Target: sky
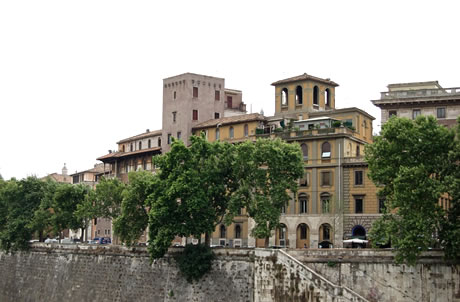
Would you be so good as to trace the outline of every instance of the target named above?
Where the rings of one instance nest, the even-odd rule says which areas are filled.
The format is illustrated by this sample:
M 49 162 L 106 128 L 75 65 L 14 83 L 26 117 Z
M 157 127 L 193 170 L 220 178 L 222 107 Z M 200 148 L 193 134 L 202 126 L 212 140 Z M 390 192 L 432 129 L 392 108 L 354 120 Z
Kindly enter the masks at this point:
M 274 87 L 269 84 L 278 80 L 306 73 L 323 78 L 329 78 L 340 85 L 336 90 L 336 108 L 359 107 L 376 118 L 373 125 L 376 133 L 380 128 L 380 110 L 369 101 L 377 99 L 390 83 L 438 80 L 444 88 L 460 86 L 460 70 L 459 1 L 367 1 L 289 1 L 199 1 L 83 1 L 0 1 L 0 173 L 4 179 L 21 178 L 33 175 L 41 177 L 61 170 L 65 162 L 70 174 L 89 169 L 97 163 L 97 158 L 117 148 L 116 141 L 151 130 L 161 129 L 162 95 L 162 79 L 187 72 L 225 78 L 227 88 L 243 90 L 243 100 L 253 112 L 264 111 L 265 115 L 274 115 Z

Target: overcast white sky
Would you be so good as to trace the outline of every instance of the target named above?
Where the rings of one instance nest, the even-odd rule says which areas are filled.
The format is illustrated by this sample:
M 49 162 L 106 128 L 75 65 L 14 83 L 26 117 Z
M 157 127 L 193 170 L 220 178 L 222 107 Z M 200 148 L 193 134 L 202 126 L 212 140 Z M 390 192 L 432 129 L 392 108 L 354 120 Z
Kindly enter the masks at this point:
M 144 132 L 146 128 L 161 129 L 162 94 L 162 79 L 186 72 L 190 72 L 226 78 L 226 87 L 243 90 L 243 101 L 257 113 L 262 107 L 266 115 L 274 114 L 274 88 L 270 84 L 275 81 L 304 73 L 331 79 L 341 85 L 336 90 L 336 106 L 340 108 L 353 106 L 361 108 L 375 117 L 374 130 L 380 126 L 380 111 L 369 102 L 377 98 L 389 83 L 436 80 L 445 87 L 460 86 L 460 42 L 459 1 L 198 1 L 0 1 L 0 174 L 5 178 L 22 178 L 31 175 L 43 176 L 60 170 L 65 162 L 71 173 L 91 168 L 97 162 L 96 158 L 115 148 L 118 140 Z

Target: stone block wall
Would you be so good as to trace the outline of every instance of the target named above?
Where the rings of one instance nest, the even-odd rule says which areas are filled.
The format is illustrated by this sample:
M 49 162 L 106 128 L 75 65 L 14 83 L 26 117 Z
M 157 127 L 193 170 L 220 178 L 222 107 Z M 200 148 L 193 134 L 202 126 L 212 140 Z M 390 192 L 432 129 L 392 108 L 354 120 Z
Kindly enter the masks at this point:
M 64 245 L 52 247 L 42 244 L 33 248 L 30 252 L 19 252 L 12 254 L 0 253 L 0 271 L 3 275 L 0 279 L 0 301 L 5 302 L 38 301 L 56 302 L 67 301 L 253 301 L 253 263 L 250 256 L 250 250 L 235 250 L 223 249 L 215 251 L 219 256 L 214 263 L 212 271 L 199 281 L 190 284 L 181 275 L 171 255 L 151 264 L 145 248 L 130 249 L 118 247 L 113 247 Z
M 394 256 L 392 250 L 350 249 L 332 249 L 328 250 L 289 250 L 288 253 L 316 272 L 335 284 L 340 284 L 356 292 L 370 301 L 386 301 L 390 302 L 399 301 L 416 301 L 420 302 L 431 301 L 460 301 L 460 265 L 448 265 L 443 260 L 443 255 L 441 251 L 431 251 L 423 253 L 416 266 L 398 265 L 394 263 Z

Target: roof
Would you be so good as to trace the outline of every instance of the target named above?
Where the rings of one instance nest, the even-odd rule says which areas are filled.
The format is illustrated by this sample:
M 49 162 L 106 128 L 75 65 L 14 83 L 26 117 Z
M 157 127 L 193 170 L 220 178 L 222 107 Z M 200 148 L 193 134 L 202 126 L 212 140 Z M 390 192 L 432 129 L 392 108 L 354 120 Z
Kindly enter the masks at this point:
M 266 120 L 264 116 L 258 113 L 251 113 L 253 114 L 234 115 L 236 116 L 227 117 L 216 119 L 212 119 L 199 124 L 198 124 L 192 128 L 195 129 L 199 129 L 203 128 L 214 127 L 220 124 L 220 126 L 225 125 L 245 122 L 254 121 L 261 121 Z
M 71 176 L 83 173 L 93 173 L 97 174 L 98 173 L 102 173 L 106 171 L 110 171 L 109 167 L 107 167 L 104 171 L 104 164 L 98 163 L 100 164 L 95 164 L 93 168 L 86 170 L 78 172 L 71 174 Z
M 270 85 L 276 86 L 282 84 L 290 83 L 295 82 L 301 81 L 308 80 L 314 81 L 329 85 L 336 87 L 340 85 L 330 80 L 329 78 L 325 79 L 309 75 L 307 73 L 303 73 L 305 74 L 301 75 L 281 80 L 275 82 Z
M 107 161 L 115 160 L 118 158 L 126 157 L 139 154 L 153 152 L 157 151 L 161 151 L 161 147 L 152 147 L 154 148 L 143 149 L 130 152 L 113 152 L 103 156 L 102 156 L 96 159 L 102 161 Z
M 164 81 L 176 78 L 183 77 L 188 75 L 202 77 L 206 78 L 210 78 L 224 80 L 224 78 L 223 78 L 212 76 L 205 75 L 193 73 L 187 72 L 177 75 L 165 78 L 162 80 Z
M 150 137 L 157 136 L 162 134 L 162 130 L 161 129 L 159 130 L 145 132 L 141 134 L 136 135 L 125 139 L 120 140 L 120 141 L 116 143 L 119 144 L 135 140 Z
M 394 88 L 414 88 L 418 86 L 432 86 L 433 88 L 437 88 L 441 89 L 442 88 L 439 83 L 438 81 L 426 81 L 424 82 L 416 82 L 400 83 L 396 83 L 387 85 L 387 88 L 391 89 Z
M 375 120 L 375 117 L 372 116 L 365 111 L 356 107 L 350 107 L 348 108 L 344 108 L 327 110 L 323 111 L 313 112 L 309 113 L 309 116 L 313 118 L 317 117 L 321 117 L 329 115 L 333 116 L 334 114 L 338 114 L 350 112 L 358 112 L 366 116 L 372 120 Z

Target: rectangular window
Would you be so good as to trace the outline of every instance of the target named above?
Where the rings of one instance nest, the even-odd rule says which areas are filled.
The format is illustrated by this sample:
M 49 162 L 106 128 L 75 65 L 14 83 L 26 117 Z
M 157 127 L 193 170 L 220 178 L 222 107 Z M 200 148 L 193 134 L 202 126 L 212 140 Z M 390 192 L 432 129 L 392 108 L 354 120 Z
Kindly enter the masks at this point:
M 331 186 L 332 182 L 332 173 L 330 172 L 321 172 L 321 186 Z
M 193 98 L 198 98 L 198 87 L 193 87 Z
M 168 145 L 171 144 L 171 134 L 168 134 L 167 137 L 167 141 Z
M 196 121 L 197 119 L 198 121 L 198 110 L 193 110 L 192 116 L 192 120 Z
M 176 118 L 177 112 L 175 111 L 173 112 L 172 113 L 173 119 L 173 123 L 176 123 Z
M 417 116 L 421 115 L 421 110 L 419 109 L 414 109 L 413 111 L 412 118 L 415 119 L 416 119 Z
M 227 106 L 228 108 L 232 108 L 232 98 L 233 97 L 229 96 L 227 98 Z
M 174 101 L 176 98 L 176 91 L 174 91 L 173 96 Z
M 355 171 L 355 185 L 363 185 L 363 171 Z
M 355 213 L 358 214 L 362 214 L 363 212 L 363 196 L 356 196 L 355 199 Z
M 329 213 L 330 211 L 330 201 L 329 197 L 322 197 L 321 200 L 321 205 L 322 213 Z
M 445 108 L 437 108 L 437 118 L 444 118 L 446 117 L 446 113 Z
M 220 118 L 220 113 L 215 112 L 215 117 L 213 118 L 218 119 Z
M 181 132 L 179 132 L 181 131 L 177 132 L 177 139 L 180 140 L 181 138 Z
M 393 116 L 397 117 L 397 111 L 395 110 L 390 110 L 389 113 L 389 118 L 391 118 Z
M 385 207 L 385 199 L 384 197 L 380 197 L 378 198 L 379 202 L 379 213 L 384 213 Z
M 215 101 L 219 101 L 220 99 L 220 92 L 221 91 L 217 90 L 215 92 Z

